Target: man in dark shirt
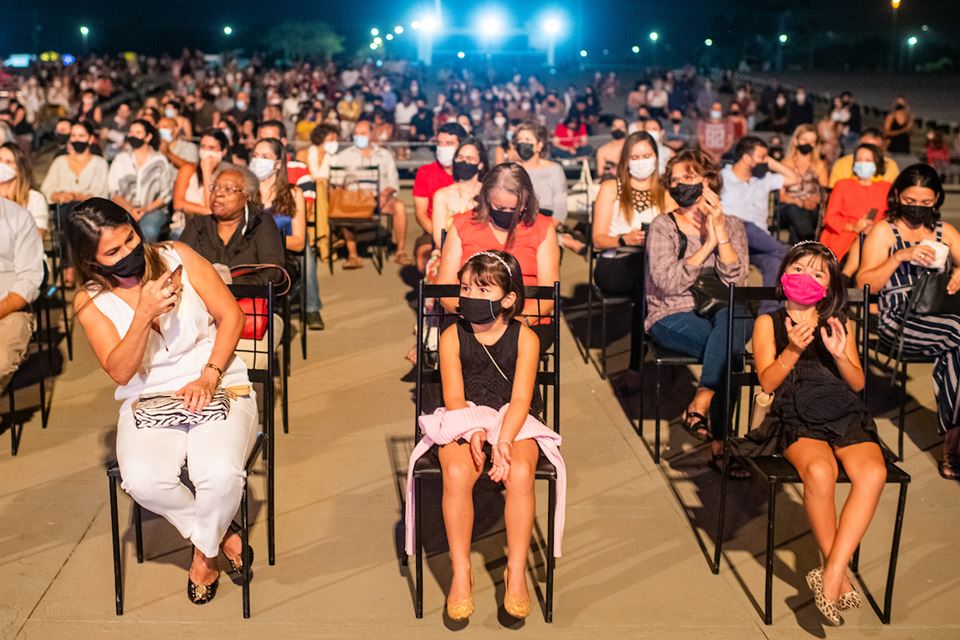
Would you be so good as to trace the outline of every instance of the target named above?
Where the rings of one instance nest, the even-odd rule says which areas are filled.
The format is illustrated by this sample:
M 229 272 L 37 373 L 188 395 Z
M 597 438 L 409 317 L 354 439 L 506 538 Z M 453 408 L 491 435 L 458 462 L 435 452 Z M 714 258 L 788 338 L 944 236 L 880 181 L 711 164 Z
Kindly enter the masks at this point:
M 283 266 L 285 261 L 283 236 L 270 216 L 265 214 L 254 204 L 260 198 L 257 178 L 247 169 L 223 163 L 215 171 L 211 187 L 211 216 L 195 216 L 187 222 L 179 241 L 189 246 L 214 265 L 222 265 L 229 270 L 240 265 L 265 264 Z M 269 280 L 279 285 L 285 278 L 278 269 L 261 269 L 232 279 L 237 284 L 266 284 Z

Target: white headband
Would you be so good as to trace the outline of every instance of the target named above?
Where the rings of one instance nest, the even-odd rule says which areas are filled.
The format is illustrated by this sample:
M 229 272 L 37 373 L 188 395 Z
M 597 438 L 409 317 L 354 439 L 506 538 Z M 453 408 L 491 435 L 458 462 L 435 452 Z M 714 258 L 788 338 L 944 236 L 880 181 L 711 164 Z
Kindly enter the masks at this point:
M 467 262 L 471 261 L 475 258 L 479 256 L 485 256 L 490 257 L 496 260 L 502 264 L 507 271 L 508 275 L 512 278 L 512 271 L 510 267 L 506 261 L 500 256 L 492 252 L 488 251 L 481 251 L 472 255 Z
M 828 250 L 835 260 L 837 260 L 835 253 L 828 247 L 822 243 L 817 241 L 811 240 L 804 240 L 800 241 L 793 245 L 793 248 L 799 247 L 805 245 L 811 244 L 820 246 Z

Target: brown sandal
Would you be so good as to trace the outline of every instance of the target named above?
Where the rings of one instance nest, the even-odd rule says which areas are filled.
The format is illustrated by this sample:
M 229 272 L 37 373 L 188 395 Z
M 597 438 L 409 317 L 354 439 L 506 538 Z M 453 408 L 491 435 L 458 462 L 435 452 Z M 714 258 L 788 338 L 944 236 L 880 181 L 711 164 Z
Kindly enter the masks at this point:
M 351 257 L 344 261 L 343 269 L 348 270 L 353 270 L 363 268 L 363 264 L 362 260 L 358 257 Z

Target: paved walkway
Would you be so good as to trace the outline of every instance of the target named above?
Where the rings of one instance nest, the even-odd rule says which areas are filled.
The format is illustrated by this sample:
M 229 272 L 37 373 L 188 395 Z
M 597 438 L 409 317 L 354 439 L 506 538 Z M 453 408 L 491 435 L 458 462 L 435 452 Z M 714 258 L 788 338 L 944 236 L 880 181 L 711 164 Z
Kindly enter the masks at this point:
M 309 360 L 294 352 L 290 391 L 291 433 L 277 437 L 277 565 L 267 566 L 261 473 L 251 481 L 257 504 L 253 541 L 256 551 L 252 620 L 241 620 L 239 588 L 224 578 L 217 599 L 203 608 L 189 604 L 184 594 L 189 548 L 167 523 L 155 517 L 145 523 L 147 562 L 135 564 L 128 497 L 121 495 L 127 614 L 114 616 L 107 486 L 102 463 L 112 455 L 116 404 L 108 377 L 99 369 L 78 328 L 76 356 L 56 382 L 50 427 L 41 432 L 38 417 L 27 425 L 18 457 L 0 448 L 0 638 L 325 638 L 424 638 L 449 636 L 442 612 L 449 565 L 440 545 L 437 493 L 427 497 L 432 509 L 423 621 L 413 618 L 412 583 L 398 561 L 401 475 L 411 443 L 412 419 L 410 368 L 403 357 L 413 341 L 414 314 L 402 298 L 407 290 L 393 264 L 379 277 L 369 265 L 359 272 L 320 273 L 328 330 L 310 334 Z M 762 601 L 763 487 L 737 484 L 732 502 L 731 537 L 721 575 L 710 575 L 695 533 L 711 548 L 718 477 L 705 467 L 705 453 L 675 429 L 668 438 L 670 463 L 657 467 L 632 429 L 610 384 L 579 359 L 569 327 L 564 323 L 562 339 L 562 429 L 570 477 L 564 558 L 558 562 L 555 622 L 545 626 L 538 607 L 518 632 L 534 638 L 764 638 L 853 637 L 946 639 L 960 637 L 960 609 L 956 606 L 960 569 L 956 548 L 960 487 L 937 477 L 934 456 L 922 450 L 935 446 L 929 368 L 912 367 L 911 389 L 923 406 L 911 411 L 906 467 L 913 475 L 894 604 L 894 625 L 884 628 L 868 608 L 848 615 L 846 628 L 824 630 L 801 577 L 818 560 L 795 490 L 781 493 L 773 626 L 764 628 L 753 604 Z M 498 611 L 505 539 L 494 509 L 480 516 L 474 555 L 477 612 L 460 634 L 465 637 L 503 636 Z M 889 490 L 864 546 L 862 567 L 872 589 L 882 589 L 895 498 Z M 568 254 L 562 267 L 565 292 L 583 291 L 584 261 Z M 678 373 L 665 396 L 671 417 L 691 390 L 689 375 Z M 499 506 L 500 495 L 481 490 L 481 504 Z M 545 523 L 545 490 L 540 490 L 539 522 Z M 889 421 L 882 420 L 882 435 L 893 436 Z

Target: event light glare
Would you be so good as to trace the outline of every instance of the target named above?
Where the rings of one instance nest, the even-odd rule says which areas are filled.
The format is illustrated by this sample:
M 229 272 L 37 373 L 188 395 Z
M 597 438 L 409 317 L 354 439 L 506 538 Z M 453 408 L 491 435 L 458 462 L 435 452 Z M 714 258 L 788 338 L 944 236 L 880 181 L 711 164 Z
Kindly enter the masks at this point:
M 654 43 L 658 41 L 659 37 L 659 33 L 655 31 L 651 31 L 649 35 L 649 39 Z
M 371 42 L 369 46 L 371 50 L 375 50 L 380 46 L 375 42 Z
M 907 40 L 907 44 L 911 47 L 913 47 L 917 45 L 919 40 L 916 36 L 910 35 Z
M 704 41 L 704 45 L 707 47 L 712 47 L 714 43 L 713 39 L 711 38 L 706 38 Z
M 465 52 L 463 51 L 458 51 L 457 56 L 458 59 L 462 59 L 461 60 L 465 58 Z
M 564 21 L 559 15 L 553 14 L 544 16 L 541 20 L 541 28 L 545 34 L 551 37 L 555 37 L 561 34 L 564 29 Z
M 421 29 L 421 24 L 420 20 L 413 20 L 410 25 L 411 29 L 416 31 Z
M 637 54 L 641 53 L 640 52 L 640 47 L 637 45 L 633 45 L 631 48 L 632 53 Z
M 788 42 L 789 38 L 787 34 L 779 34 L 778 39 L 781 44 L 785 44 Z
M 375 27 L 370 29 L 370 35 L 373 36 L 379 36 L 380 34 L 380 30 Z
M 386 40 L 388 41 L 392 41 L 394 38 L 394 34 L 390 33 L 387 33 L 385 37 Z
M 400 35 L 404 33 L 404 29 L 402 25 L 398 25 L 394 27 L 394 32 L 396 35 Z
M 427 33 L 436 33 L 441 27 L 440 21 L 435 15 L 428 15 L 423 17 L 419 20 L 420 28 Z
M 504 35 L 506 31 L 506 21 L 500 11 L 493 9 L 489 9 L 479 16 L 477 22 L 477 30 L 480 36 L 485 40 L 491 40 L 496 39 Z
M 228 36 L 232 34 L 233 30 L 231 26 L 228 25 L 223 27 L 223 33 Z
M 900 8 L 901 4 L 901 0 L 891 0 L 891 5 L 892 9 L 897 10 Z
M 84 25 L 85 26 L 80 26 L 79 31 L 81 35 L 85 37 L 88 36 L 90 31 L 88 27 Z
M 378 36 L 373 39 L 373 42 L 378 45 L 382 45 L 383 41 L 383 39 L 379 36 Z
M 580 57 L 582 58 L 586 58 L 588 55 L 588 51 L 585 49 L 581 49 L 579 52 Z

